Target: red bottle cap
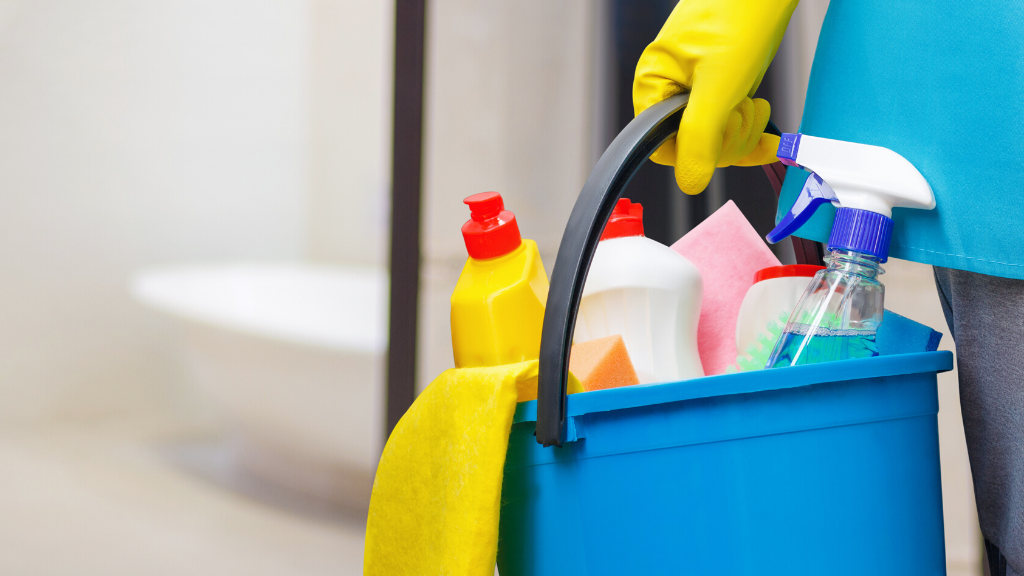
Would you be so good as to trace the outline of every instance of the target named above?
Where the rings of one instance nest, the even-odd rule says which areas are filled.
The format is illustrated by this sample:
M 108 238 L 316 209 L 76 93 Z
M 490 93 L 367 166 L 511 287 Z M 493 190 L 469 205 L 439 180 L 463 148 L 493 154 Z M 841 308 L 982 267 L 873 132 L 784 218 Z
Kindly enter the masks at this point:
M 812 277 L 819 271 L 825 269 L 825 266 L 809 265 L 784 265 L 765 268 L 760 270 L 755 273 L 754 282 L 755 284 L 762 281 L 772 279 L 784 277 Z
M 496 192 L 486 192 L 473 195 L 463 200 L 471 209 L 471 219 L 462 226 L 462 231 L 469 256 L 475 259 L 490 259 L 505 255 L 519 247 L 522 241 L 519 229 L 513 213 L 505 210 L 501 195 Z
M 615 238 L 635 236 L 644 236 L 642 213 L 643 214 L 642 204 L 632 203 L 627 198 L 620 198 L 616 205 L 601 236 L 600 240 L 605 240 Z

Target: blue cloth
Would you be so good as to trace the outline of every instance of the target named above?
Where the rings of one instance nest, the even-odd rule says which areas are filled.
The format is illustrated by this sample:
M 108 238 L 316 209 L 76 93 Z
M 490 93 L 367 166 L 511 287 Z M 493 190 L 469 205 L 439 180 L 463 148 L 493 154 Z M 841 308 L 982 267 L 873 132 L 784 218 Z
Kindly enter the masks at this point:
M 938 3 L 910 0 L 832 0 L 823 24 L 811 74 L 801 128 L 804 134 L 889 147 L 904 156 L 924 175 L 934 190 L 937 206 L 933 211 L 895 209 L 891 257 L 1002 277 L 1024 279 L 1024 47 L 1024 2 L 977 0 Z M 799 231 L 798 236 L 826 242 L 835 211 L 827 205 Z M 780 213 L 790 208 L 807 174 L 793 167 L 788 171 L 780 202 Z
M 941 341 L 942 334 L 927 326 L 914 321 L 888 310 L 884 310 L 883 320 L 879 326 L 876 338 L 876 344 L 880 355 L 904 354 L 936 351 Z

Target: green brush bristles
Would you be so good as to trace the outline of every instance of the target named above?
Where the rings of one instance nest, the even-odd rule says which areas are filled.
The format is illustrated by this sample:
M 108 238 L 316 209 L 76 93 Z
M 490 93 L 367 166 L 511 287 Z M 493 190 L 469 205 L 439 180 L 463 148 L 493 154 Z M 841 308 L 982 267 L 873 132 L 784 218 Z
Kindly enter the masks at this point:
M 739 355 L 735 363 L 726 369 L 726 373 L 731 373 L 760 370 L 764 368 L 776 344 L 782 335 L 789 318 L 789 313 L 783 312 L 777 319 L 769 321 L 764 331 L 759 333 L 754 343 L 748 346 L 744 352 Z

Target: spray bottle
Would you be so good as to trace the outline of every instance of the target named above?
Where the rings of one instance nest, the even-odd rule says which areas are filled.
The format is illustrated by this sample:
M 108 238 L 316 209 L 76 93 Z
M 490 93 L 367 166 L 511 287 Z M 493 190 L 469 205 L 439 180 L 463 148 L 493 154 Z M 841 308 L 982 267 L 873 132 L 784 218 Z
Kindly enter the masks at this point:
M 827 268 L 817 273 L 801 297 L 767 363 L 768 368 L 877 356 L 875 336 L 883 317 L 884 287 L 877 277 L 884 272 L 880 265 L 887 261 L 893 225 L 892 212 L 893 207 L 934 209 L 934 195 L 927 181 L 907 159 L 887 148 L 797 134 L 783 134 L 777 155 L 783 163 L 811 171 L 793 207 L 767 237 L 769 242 L 775 243 L 790 235 L 806 222 L 820 205 L 829 202 L 838 208 L 828 244 Z

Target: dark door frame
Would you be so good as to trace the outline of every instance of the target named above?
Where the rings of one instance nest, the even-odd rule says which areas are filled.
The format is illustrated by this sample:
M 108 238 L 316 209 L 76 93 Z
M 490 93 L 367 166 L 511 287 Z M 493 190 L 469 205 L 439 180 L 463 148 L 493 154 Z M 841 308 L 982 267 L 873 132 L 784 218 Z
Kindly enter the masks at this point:
M 389 344 L 387 353 L 386 436 L 390 434 L 415 398 L 418 321 L 419 282 L 421 265 L 420 242 L 422 170 L 424 69 L 426 0 L 395 0 L 394 96 L 391 184 Z

